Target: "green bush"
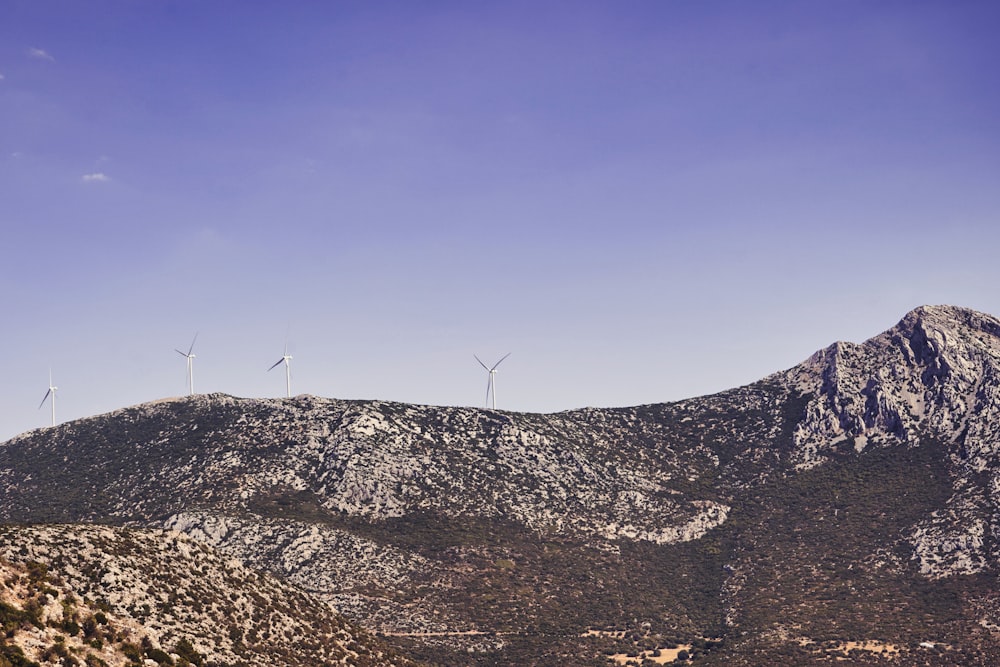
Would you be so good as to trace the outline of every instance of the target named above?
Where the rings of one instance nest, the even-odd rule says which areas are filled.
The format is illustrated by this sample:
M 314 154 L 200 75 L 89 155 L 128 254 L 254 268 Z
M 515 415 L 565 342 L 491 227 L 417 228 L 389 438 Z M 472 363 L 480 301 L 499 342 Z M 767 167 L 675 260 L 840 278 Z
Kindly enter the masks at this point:
M 25 565 L 28 571 L 29 580 L 34 583 L 40 583 L 46 581 L 48 573 L 48 566 L 44 563 L 33 561 L 28 561 Z
M 41 618 L 44 607 L 46 602 L 43 596 L 29 598 L 25 604 L 24 611 L 27 615 L 28 621 L 35 626 L 40 628 L 43 626 Z
M 56 642 L 42 652 L 41 657 L 44 661 L 50 661 L 55 662 L 52 659 L 56 657 L 65 659 L 70 657 L 67 648 L 64 643 L 57 638 Z
M 40 667 L 39 663 L 27 659 L 20 647 L 14 645 L 4 644 L 0 644 L 0 667 Z
M 195 650 L 190 641 L 186 639 L 181 639 L 176 644 L 173 652 L 181 658 L 198 667 L 203 667 L 205 662 L 204 656 Z
M 0 630 L 3 634 L 12 633 L 23 624 L 32 622 L 30 615 L 26 612 L 4 603 L 0 602 Z
M 141 664 L 143 661 L 143 656 L 139 647 L 134 644 L 127 642 L 123 642 L 121 645 L 121 652 L 132 661 Z
M 151 648 L 146 650 L 146 657 L 147 657 L 160 665 L 174 665 L 173 659 L 163 650 L 156 648 Z

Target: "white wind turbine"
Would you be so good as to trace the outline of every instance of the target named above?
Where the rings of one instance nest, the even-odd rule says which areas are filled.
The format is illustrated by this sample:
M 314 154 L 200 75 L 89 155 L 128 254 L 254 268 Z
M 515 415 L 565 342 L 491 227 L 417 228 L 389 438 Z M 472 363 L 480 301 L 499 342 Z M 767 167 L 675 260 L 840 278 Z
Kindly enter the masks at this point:
M 268 372 L 272 370 L 283 363 L 285 367 L 286 381 L 286 397 L 291 397 L 290 388 L 290 362 L 293 357 L 289 355 L 288 356 L 287 343 L 285 345 L 283 356 L 268 369 Z
M 193 354 L 193 350 L 198 334 L 196 334 L 187 353 L 184 352 L 175 348 L 175 351 L 186 358 L 187 368 L 187 376 L 189 387 L 189 395 L 194 395 L 193 361 L 197 356 Z
M 496 410 L 495 379 L 495 375 L 498 367 L 502 361 L 509 357 L 511 353 L 507 353 L 491 367 L 487 367 L 485 363 L 480 360 L 477 355 L 473 355 L 480 364 L 489 373 L 486 397 L 486 406 L 489 407 L 491 394 L 492 394 L 492 408 Z
M 56 393 L 58 389 L 52 382 L 52 374 L 50 368 L 49 377 L 49 384 L 48 389 L 40 404 L 38 409 L 41 409 L 45 402 L 51 395 L 51 425 L 56 426 Z

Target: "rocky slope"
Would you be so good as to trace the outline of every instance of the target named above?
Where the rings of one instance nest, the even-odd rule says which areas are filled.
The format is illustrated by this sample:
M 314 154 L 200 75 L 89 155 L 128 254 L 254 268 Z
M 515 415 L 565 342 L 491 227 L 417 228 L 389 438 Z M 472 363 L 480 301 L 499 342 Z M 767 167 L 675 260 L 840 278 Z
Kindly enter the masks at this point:
M 406 665 L 410 662 L 386 652 L 370 636 L 346 622 L 330 606 L 273 577 L 250 570 L 237 561 L 221 557 L 211 549 L 178 533 L 82 525 L 48 525 L 27 527 L 0 526 L 0 566 L 5 572 L 0 600 L 7 607 L 9 646 L 18 646 L 27 660 L 57 660 L 66 665 L 128 665 L 150 660 L 158 664 L 241 665 Z
M 120 667 L 131 664 L 136 654 L 141 655 L 144 647 L 162 651 L 159 646 L 154 647 L 141 624 L 129 618 L 120 618 L 95 604 L 81 599 L 61 581 L 50 575 L 44 565 L 34 562 L 17 565 L 0 559 L 0 625 L 3 629 L 3 637 L 0 641 L 0 664 L 6 667 L 34 664 L 52 659 L 78 665 Z M 202 656 L 195 654 L 192 647 L 180 644 L 181 652 L 200 663 Z M 187 657 L 174 653 L 170 658 L 176 663 L 191 664 Z
M 1000 321 L 970 310 L 943 306 L 915 309 L 892 329 L 862 344 L 836 343 L 797 366 L 736 390 L 675 403 L 616 409 L 590 409 L 547 415 L 299 397 L 280 401 L 210 395 L 152 403 L 20 436 L 0 446 L 0 519 L 11 521 L 88 521 L 175 529 L 327 600 L 415 655 L 447 664 L 602 663 L 601 652 L 717 637 L 726 640 L 698 653 L 705 664 L 759 664 L 790 651 L 801 665 L 830 657 L 811 640 L 890 639 L 927 661 L 955 659 L 920 644 L 949 646 L 986 661 L 995 642 L 997 603 L 989 583 L 997 577 L 1000 515 L 993 501 L 1000 483 Z M 628 635 L 590 632 L 618 627 Z M 851 609 L 830 621 L 833 607 Z
M 802 365 L 778 376 L 785 384 L 793 384 L 811 396 L 804 418 L 796 428 L 794 464 L 798 470 L 820 464 L 845 444 L 861 452 L 868 446 L 912 445 L 930 437 L 944 444 L 954 474 L 953 491 L 944 508 L 925 518 L 909 536 L 923 572 L 934 577 L 974 573 L 992 569 L 998 560 L 996 537 L 1000 536 L 1000 518 L 993 500 L 1000 485 L 1000 323 L 995 318 L 969 310 L 947 307 L 923 307 L 908 314 L 895 328 L 860 345 L 838 343 L 814 355 Z

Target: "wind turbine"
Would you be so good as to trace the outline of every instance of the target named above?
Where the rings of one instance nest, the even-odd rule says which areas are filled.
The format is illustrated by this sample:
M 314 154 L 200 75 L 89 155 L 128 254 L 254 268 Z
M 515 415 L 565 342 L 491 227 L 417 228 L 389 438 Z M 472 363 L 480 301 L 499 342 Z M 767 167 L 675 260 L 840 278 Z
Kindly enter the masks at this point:
M 45 402 L 51 395 L 51 425 L 56 426 L 56 392 L 59 389 L 52 384 L 52 374 L 50 368 L 49 377 L 49 384 L 48 389 L 37 409 L 41 409 Z
M 495 381 L 495 375 L 498 367 L 502 361 L 509 357 L 511 353 L 505 355 L 491 367 L 487 367 L 486 364 L 475 355 L 474 356 L 483 368 L 488 371 L 489 375 L 486 396 L 486 404 L 488 408 L 489 406 L 491 394 L 492 394 L 492 408 L 496 410 Z
M 286 381 L 286 397 L 291 397 L 290 388 L 290 362 L 293 357 L 289 355 L 288 356 L 287 343 L 285 345 L 283 356 L 268 369 L 268 372 L 272 370 L 283 363 L 285 367 Z
M 175 351 L 186 358 L 187 368 L 187 375 L 189 386 L 189 395 L 194 395 L 193 361 L 197 357 L 193 353 L 193 348 L 197 339 L 198 333 L 196 334 L 187 353 L 184 352 L 175 348 Z

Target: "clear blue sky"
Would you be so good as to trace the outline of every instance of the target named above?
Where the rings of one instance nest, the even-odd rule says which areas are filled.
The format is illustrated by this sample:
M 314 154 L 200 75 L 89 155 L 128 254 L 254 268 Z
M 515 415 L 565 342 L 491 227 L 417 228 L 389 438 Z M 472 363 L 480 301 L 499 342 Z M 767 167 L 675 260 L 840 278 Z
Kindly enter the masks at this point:
M 60 422 L 186 392 L 184 350 L 197 331 L 196 389 L 245 396 L 283 396 L 281 371 L 264 372 L 290 345 L 294 393 L 452 405 L 482 405 L 487 377 L 472 354 L 491 362 L 511 351 L 498 374 L 498 408 L 534 411 L 661 402 L 722 390 L 791 366 L 835 340 L 859 341 L 881 332 L 920 303 L 949 303 L 1000 314 L 1000 5 L 994 2 L 711 2 L 274 2 L 191 0 L 5 1 L 0 12 L 0 296 L 4 369 L 0 382 L 0 440 L 48 423 L 48 409 L 37 410 L 53 368 Z

